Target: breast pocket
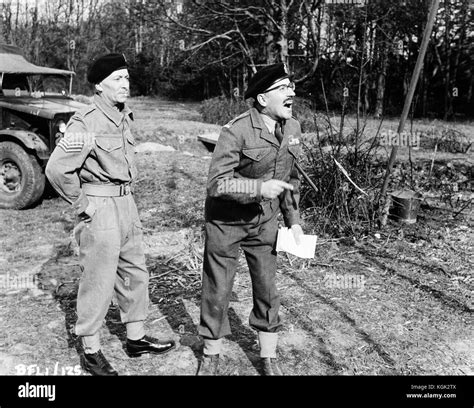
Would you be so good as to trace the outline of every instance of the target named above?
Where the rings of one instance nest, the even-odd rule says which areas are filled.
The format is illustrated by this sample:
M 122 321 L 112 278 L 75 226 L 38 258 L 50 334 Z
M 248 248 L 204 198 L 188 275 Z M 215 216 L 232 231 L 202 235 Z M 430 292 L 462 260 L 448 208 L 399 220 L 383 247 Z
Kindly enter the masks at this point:
M 95 141 L 96 145 L 95 151 L 98 162 L 103 171 L 111 176 L 116 177 L 123 171 L 122 168 L 127 168 L 123 146 L 123 142 L 121 137 L 96 137 Z
M 252 162 L 258 162 L 268 155 L 271 151 L 271 147 L 258 147 L 256 148 L 246 148 L 242 150 L 243 155 L 248 158 L 252 160 Z
M 120 149 L 123 145 L 122 139 L 118 137 L 96 137 L 95 141 L 96 141 L 97 146 L 102 150 L 109 153 L 114 151 Z
M 239 171 L 242 176 L 254 178 L 261 178 L 271 169 L 274 164 L 275 158 L 275 150 L 270 146 L 266 146 L 264 147 L 251 147 L 242 149 L 241 170 Z

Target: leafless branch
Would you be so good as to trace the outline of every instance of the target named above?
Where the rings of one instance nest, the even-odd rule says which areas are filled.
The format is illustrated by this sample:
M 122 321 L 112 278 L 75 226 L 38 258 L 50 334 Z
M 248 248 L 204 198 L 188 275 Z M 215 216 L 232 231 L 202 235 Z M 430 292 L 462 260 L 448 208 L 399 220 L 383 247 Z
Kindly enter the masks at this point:
M 222 34 L 218 34 L 198 44 L 196 44 L 191 47 L 185 49 L 182 51 L 189 51 L 201 48 L 207 44 L 218 39 L 225 39 L 230 41 L 233 39 L 228 35 L 230 34 L 239 32 L 236 30 L 230 30 Z

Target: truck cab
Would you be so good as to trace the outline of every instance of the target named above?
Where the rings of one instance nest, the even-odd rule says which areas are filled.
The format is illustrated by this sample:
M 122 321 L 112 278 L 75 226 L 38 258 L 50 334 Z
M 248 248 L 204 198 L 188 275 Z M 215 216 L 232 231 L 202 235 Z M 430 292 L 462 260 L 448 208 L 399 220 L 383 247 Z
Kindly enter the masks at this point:
M 46 181 L 44 171 L 47 161 L 58 142 L 64 135 L 67 122 L 74 113 L 87 105 L 76 101 L 70 95 L 74 72 L 65 70 L 38 66 L 27 61 L 22 54 L 20 49 L 15 46 L 0 44 L 0 208 L 22 209 L 32 206 L 40 200 L 44 191 Z

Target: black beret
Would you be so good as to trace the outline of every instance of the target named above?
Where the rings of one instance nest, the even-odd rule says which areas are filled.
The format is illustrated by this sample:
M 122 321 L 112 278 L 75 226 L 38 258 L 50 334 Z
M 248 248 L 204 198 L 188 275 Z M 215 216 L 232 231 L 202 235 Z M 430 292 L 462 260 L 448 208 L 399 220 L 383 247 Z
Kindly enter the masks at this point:
M 245 99 L 252 97 L 255 98 L 258 94 L 262 93 L 267 89 L 273 84 L 278 81 L 282 79 L 289 78 L 290 76 L 286 68 L 285 64 L 281 63 L 266 66 L 253 75 L 249 81 L 248 87 L 245 93 Z
M 115 53 L 111 53 L 100 57 L 93 61 L 88 70 L 87 79 L 91 84 L 97 84 L 107 77 L 113 72 L 117 70 L 127 68 L 127 62 L 123 54 Z

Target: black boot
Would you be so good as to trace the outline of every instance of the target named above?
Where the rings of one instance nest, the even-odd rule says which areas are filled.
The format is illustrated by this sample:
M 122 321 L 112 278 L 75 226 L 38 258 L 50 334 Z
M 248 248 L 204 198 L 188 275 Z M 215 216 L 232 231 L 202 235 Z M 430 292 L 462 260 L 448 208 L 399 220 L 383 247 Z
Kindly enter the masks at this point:
M 173 340 L 169 340 L 161 341 L 151 336 L 145 335 L 144 337 L 138 340 L 133 340 L 127 339 L 126 344 L 127 352 L 130 357 L 137 357 L 146 353 L 161 354 L 165 353 L 175 348 L 175 343 Z
M 102 353 L 100 349 L 98 352 L 89 354 L 90 353 L 82 353 L 80 357 L 81 363 L 82 368 L 86 371 L 90 373 L 95 376 L 117 376 L 118 374 L 116 370 L 112 367 L 106 358 Z

